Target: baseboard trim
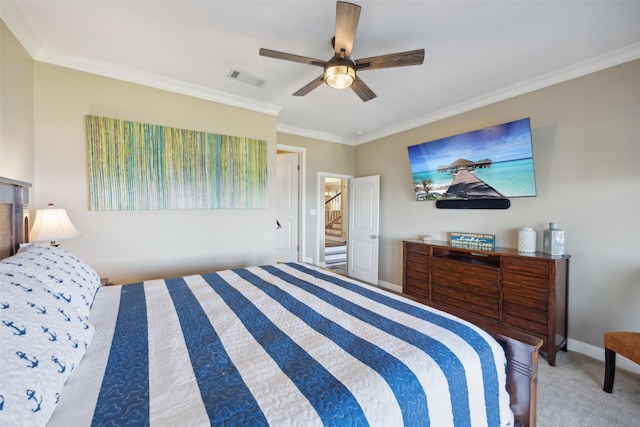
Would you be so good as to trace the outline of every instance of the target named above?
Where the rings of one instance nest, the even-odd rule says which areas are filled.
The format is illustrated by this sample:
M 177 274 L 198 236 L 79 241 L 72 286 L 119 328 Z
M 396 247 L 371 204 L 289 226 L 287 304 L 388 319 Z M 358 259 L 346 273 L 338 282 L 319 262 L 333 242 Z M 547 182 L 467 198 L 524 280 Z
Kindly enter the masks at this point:
M 568 340 L 567 347 L 569 350 L 574 351 L 604 362 L 604 348 L 595 346 L 569 338 Z M 620 355 L 616 355 L 616 369 L 620 368 L 636 374 L 640 374 L 640 365 Z
M 401 293 L 402 291 L 402 287 L 393 283 L 380 280 L 378 282 L 378 286 L 395 292 Z

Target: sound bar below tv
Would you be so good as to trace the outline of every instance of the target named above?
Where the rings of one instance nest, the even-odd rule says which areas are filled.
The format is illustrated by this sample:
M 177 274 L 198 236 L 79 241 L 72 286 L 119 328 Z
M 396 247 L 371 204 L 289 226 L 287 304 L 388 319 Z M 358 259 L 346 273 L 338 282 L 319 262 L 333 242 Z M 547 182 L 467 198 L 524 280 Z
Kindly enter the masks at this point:
M 510 207 L 510 200 L 506 198 L 475 198 L 473 199 L 441 199 L 436 201 L 436 208 L 441 209 L 506 209 Z

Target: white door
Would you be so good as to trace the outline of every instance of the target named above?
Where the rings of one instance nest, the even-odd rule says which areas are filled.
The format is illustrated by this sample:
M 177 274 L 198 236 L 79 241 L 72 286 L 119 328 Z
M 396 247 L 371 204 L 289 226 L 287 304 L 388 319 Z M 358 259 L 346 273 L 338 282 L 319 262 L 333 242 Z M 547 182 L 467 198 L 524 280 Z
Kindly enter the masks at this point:
M 377 285 L 378 281 L 379 227 L 379 176 L 370 176 L 368 177 L 354 178 L 350 180 L 349 199 L 349 213 L 348 254 L 347 258 L 348 276 L 373 284 Z
M 275 226 L 277 229 L 277 247 L 276 262 L 298 262 L 298 235 L 299 231 L 298 222 L 298 190 L 299 175 L 298 168 L 298 153 L 285 153 L 283 154 L 277 154 L 277 171 L 276 169 L 277 180 L 276 213 L 277 217 Z

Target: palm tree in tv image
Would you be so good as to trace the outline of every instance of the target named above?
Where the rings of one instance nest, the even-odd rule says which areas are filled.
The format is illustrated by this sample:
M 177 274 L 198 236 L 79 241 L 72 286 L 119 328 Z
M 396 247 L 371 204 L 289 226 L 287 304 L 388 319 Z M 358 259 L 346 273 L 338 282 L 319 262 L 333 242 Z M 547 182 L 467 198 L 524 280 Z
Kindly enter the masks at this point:
M 425 199 L 431 199 L 435 198 L 434 196 L 430 195 L 430 194 L 434 187 L 434 183 L 432 179 L 431 178 L 427 178 L 422 180 L 422 187 L 424 188 L 425 194 Z

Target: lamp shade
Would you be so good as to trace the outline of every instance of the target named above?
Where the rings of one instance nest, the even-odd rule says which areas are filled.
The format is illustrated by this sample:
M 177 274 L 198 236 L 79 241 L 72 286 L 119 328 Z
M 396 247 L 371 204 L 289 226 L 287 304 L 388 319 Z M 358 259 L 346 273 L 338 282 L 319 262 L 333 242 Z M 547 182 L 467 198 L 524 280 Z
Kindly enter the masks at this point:
M 47 209 L 37 210 L 35 220 L 32 228 L 30 232 L 30 241 L 38 242 L 39 241 L 49 241 L 52 245 L 56 245 L 56 241 L 69 240 L 80 236 L 81 234 L 74 226 L 71 222 L 67 214 L 65 209 L 55 209 L 53 204 L 49 204 Z

